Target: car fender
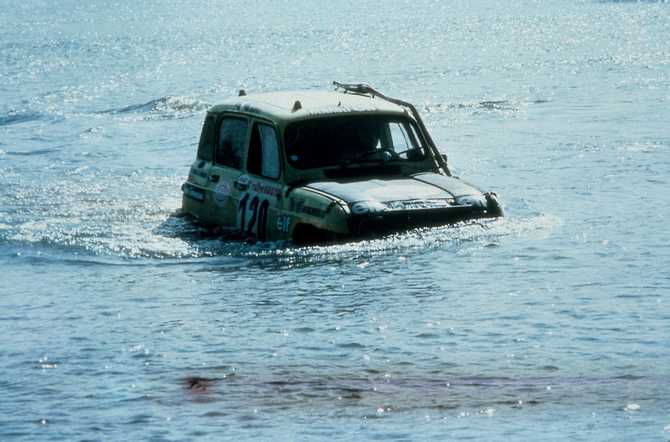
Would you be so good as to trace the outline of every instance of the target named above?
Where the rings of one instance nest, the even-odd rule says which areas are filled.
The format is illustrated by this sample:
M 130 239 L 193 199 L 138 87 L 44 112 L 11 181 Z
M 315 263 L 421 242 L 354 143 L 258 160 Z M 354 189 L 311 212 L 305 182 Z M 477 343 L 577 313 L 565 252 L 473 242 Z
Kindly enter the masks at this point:
M 319 192 L 299 187 L 289 191 L 284 201 L 283 218 L 277 220 L 277 228 L 282 228 L 290 237 L 294 237 L 296 227 L 308 225 L 320 230 L 338 235 L 348 235 L 348 223 L 349 209 L 346 203 L 338 198 Z

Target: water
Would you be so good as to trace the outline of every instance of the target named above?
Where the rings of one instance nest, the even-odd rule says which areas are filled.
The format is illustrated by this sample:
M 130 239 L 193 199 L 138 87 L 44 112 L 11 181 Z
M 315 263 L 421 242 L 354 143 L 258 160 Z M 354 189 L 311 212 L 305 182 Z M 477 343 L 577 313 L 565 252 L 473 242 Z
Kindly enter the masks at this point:
M 670 440 L 670 236 L 668 232 L 670 177 L 670 5 L 664 1 L 526 0 L 434 2 L 372 1 L 354 3 L 176 0 L 160 2 L 6 2 L 0 15 L 0 386 L 0 440 L 463 440 Z M 295 89 L 329 89 L 332 81 L 368 81 L 382 92 L 415 102 L 439 146 L 461 178 L 497 192 L 505 204 L 507 218 L 408 233 L 385 239 L 326 247 L 297 248 L 279 244 L 248 244 L 220 232 L 205 232 L 179 214 L 182 183 L 192 161 L 206 107 L 245 88 L 248 93 Z

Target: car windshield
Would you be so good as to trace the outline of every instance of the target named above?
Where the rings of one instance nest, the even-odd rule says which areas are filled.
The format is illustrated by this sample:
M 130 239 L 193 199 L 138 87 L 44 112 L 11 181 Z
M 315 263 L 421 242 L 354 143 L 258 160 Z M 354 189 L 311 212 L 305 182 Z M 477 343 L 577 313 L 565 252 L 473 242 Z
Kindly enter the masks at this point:
M 421 141 L 414 124 L 409 119 L 396 116 L 372 115 L 350 115 L 346 116 L 336 116 L 294 123 L 287 126 L 285 132 L 285 144 L 289 163 L 294 167 L 301 169 L 365 163 L 384 163 L 388 161 L 419 161 L 425 158 L 426 150 Z

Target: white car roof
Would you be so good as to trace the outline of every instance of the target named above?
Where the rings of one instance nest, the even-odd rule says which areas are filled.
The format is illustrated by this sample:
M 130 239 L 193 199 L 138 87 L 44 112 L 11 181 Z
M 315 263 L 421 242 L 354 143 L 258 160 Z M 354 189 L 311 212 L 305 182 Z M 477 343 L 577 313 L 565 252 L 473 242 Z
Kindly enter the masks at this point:
M 316 115 L 325 115 L 345 113 L 359 113 L 376 112 L 405 114 L 406 110 L 400 106 L 381 99 L 352 93 L 313 91 L 291 91 L 289 92 L 275 92 L 241 96 L 224 100 L 211 107 L 209 111 L 215 113 L 226 111 L 239 111 L 262 115 L 272 119 L 282 121 L 286 123 L 290 121 Z

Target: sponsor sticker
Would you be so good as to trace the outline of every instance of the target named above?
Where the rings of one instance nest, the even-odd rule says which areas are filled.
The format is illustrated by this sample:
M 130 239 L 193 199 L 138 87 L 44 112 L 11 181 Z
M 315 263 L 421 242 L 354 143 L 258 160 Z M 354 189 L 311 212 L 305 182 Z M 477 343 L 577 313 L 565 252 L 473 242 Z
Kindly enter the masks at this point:
M 326 217 L 328 211 L 327 209 L 308 206 L 303 198 L 299 198 L 291 197 L 289 200 L 289 210 L 293 212 L 302 213 L 310 216 L 317 217 L 322 219 Z
M 215 204 L 221 207 L 225 206 L 229 198 L 231 189 L 230 183 L 224 179 L 219 182 L 216 187 L 213 193 L 214 200 Z
M 445 208 L 450 206 L 449 201 L 442 199 L 437 200 L 418 200 L 402 201 L 404 200 L 385 202 L 384 205 L 391 210 L 411 210 L 430 209 Z
M 191 175 L 201 178 L 206 179 L 208 176 L 208 171 L 204 170 L 201 170 L 194 167 L 191 167 L 190 172 Z
M 291 222 L 291 217 L 289 216 L 278 216 L 276 221 L 276 225 L 277 231 L 285 233 L 288 233 L 290 228 Z
M 259 180 L 246 175 L 241 175 L 237 181 L 237 185 L 243 186 L 245 191 L 246 189 L 249 194 L 267 196 L 278 201 L 280 198 L 282 186 L 278 184 L 273 183 L 263 180 Z
M 204 202 L 205 194 L 204 190 L 192 185 L 188 183 L 185 183 L 182 189 L 185 196 L 191 199 L 195 200 L 199 202 Z
M 380 110 L 375 106 L 328 106 L 326 107 L 317 108 L 313 109 L 308 109 L 307 112 L 311 115 L 323 115 L 340 113 L 359 112 L 372 112 Z

